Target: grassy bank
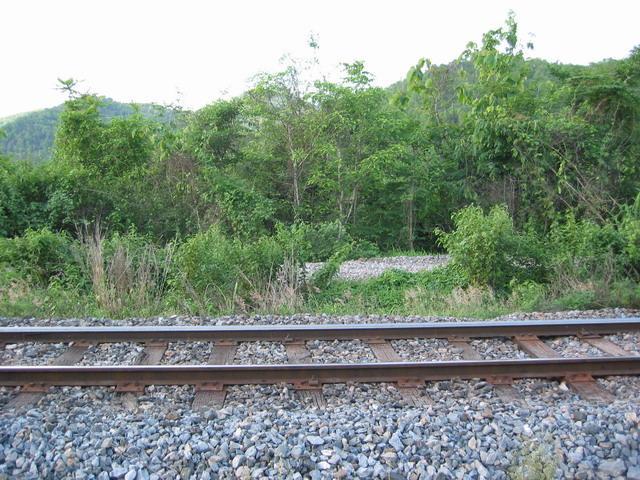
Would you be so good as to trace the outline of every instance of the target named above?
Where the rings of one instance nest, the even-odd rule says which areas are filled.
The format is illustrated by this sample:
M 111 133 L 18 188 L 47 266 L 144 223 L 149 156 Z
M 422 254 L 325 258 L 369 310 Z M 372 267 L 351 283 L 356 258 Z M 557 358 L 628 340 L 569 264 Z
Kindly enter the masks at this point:
M 497 294 L 492 288 L 472 286 L 455 267 L 442 267 L 432 271 L 413 273 L 390 270 L 379 277 L 360 281 L 335 280 L 323 291 L 290 291 L 284 294 L 288 287 L 284 285 L 270 285 L 271 298 L 263 300 L 263 307 L 250 308 L 241 302 L 224 306 L 212 303 L 196 304 L 178 296 L 176 291 L 168 291 L 163 296 L 143 305 L 124 305 L 116 309 L 104 307 L 97 298 L 80 289 L 54 284 L 43 289 L 20 281 L 12 282 L 0 290 L 0 316 L 13 317 L 106 317 L 115 318 L 178 315 L 222 315 L 236 313 L 269 313 L 273 314 L 318 313 L 341 315 L 358 315 L 373 314 L 468 317 L 485 319 L 516 312 L 582 310 L 612 307 L 640 308 L 640 284 L 629 280 L 585 282 L 574 281 L 571 285 L 556 283 L 545 285 L 530 283 L 520 285 L 507 294 Z
M 331 236 L 311 226 L 279 227 L 275 234 L 246 241 L 228 237 L 216 226 L 183 240 L 159 245 L 136 233 L 106 235 L 97 227 L 81 231 L 77 238 L 43 229 L 10 239 L 0 239 L 0 316 L 104 316 L 114 318 L 175 314 L 216 315 L 235 313 L 298 313 L 426 315 L 468 316 L 487 318 L 513 312 L 621 307 L 640 308 L 640 221 L 637 208 L 615 222 L 601 225 L 588 221 L 577 221 L 571 216 L 553 225 L 546 236 L 516 230 L 505 207 L 496 207 L 487 212 L 473 205 L 454 215 L 455 230 L 438 235 L 451 257 L 449 265 L 418 273 L 390 270 L 375 278 L 355 282 L 336 278 L 342 261 L 380 254 L 368 244 L 342 236 Z M 323 268 L 308 277 L 302 267 L 309 260 L 325 260 Z
M 377 278 L 364 281 L 335 281 L 328 290 L 310 296 L 305 303 L 307 311 L 331 314 L 353 315 L 358 314 L 379 314 L 489 318 L 516 312 L 580 310 L 612 307 L 640 308 L 640 284 L 632 281 L 617 281 L 611 284 L 600 282 L 576 283 L 571 287 L 556 285 L 543 285 L 532 283 L 520 285 L 508 294 L 500 295 L 488 287 L 474 287 L 463 282 L 455 286 L 456 274 L 446 267 L 430 272 L 414 274 L 392 270 Z

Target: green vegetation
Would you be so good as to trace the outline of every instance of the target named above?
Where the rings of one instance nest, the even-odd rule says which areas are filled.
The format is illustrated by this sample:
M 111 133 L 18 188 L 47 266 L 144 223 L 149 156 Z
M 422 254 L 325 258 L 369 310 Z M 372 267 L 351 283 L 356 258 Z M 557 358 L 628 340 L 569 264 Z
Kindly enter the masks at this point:
M 0 315 L 147 315 L 182 312 L 215 314 L 237 311 L 433 314 L 491 316 L 516 310 L 640 306 L 640 127 L 640 48 L 636 47 L 627 58 L 583 66 L 554 64 L 525 58 L 525 48 L 519 45 L 515 20 L 509 17 L 504 27 L 486 33 L 480 44 L 470 44 L 457 60 L 445 66 L 420 60 L 403 81 L 388 89 L 377 88 L 361 61 L 345 65 L 343 82 L 310 79 L 314 62 L 290 60 L 282 72 L 258 76 L 252 88 L 238 98 L 220 100 L 197 111 L 121 106 L 95 95 L 78 93 L 72 80 L 61 84 L 70 96 L 62 109 L 5 121 L 4 149 L 15 158 L 0 157 Z M 453 256 L 450 266 L 416 275 L 394 271 L 363 283 L 334 279 L 342 260 L 402 252 L 445 251 Z M 301 266 L 308 261 L 328 261 L 312 278 L 306 278 Z M 30 127 L 16 127 L 31 119 Z
M 480 207 L 471 206 L 461 210 L 453 215 L 455 229 L 452 233 L 437 232 L 443 245 L 452 256 L 455 262 L 467 276 L 472 284 L 480 286 L 487 285 L 499 291 L 506 290 L 511 282 L 542 281 L 545 275 L 544 258 L 541 242 L 531 233 L 524 234 L 516 232 L 511 218 L 505 206 L 494 206 L 486 216 Z
M 35 163 L 41 163 L 50 159 L 52 155 L 56 132 L 60 121 L 60 117 L 65 108 L 64 104 L 54 107 L 0 119 L 0 127 L 4 132 L 4 137 L 0 135 L 0 153 L 11 157 L 17 160 L 23 160 Z M 155 105 L 149 104 L 133 105 L 116 102 L 106 98 L 101 101 L 100 111 L 101 117 L 107 120 L 127 117 L 138 110 L 143 116 L 165 122 L 169 121 L 171 111 Z
M 556 471 L 561 460 L 552 448 L 554 442 L 552 438 L 546 436 L 546 438 L 533 441 L 523 444 L 515 454 L 512 460 L 512 464 L 508 470 L 508 477 L 512 480 L 551 480 L 557 476 Z

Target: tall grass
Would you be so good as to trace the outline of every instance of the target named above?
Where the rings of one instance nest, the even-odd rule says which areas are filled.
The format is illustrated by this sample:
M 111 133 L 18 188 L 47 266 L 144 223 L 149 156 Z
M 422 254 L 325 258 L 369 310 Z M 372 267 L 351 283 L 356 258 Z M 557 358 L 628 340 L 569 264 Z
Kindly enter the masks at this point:
M 640 308 L 640 285 L 632 280 L 618 278 L 586 280 L 567 274 L 555 277 L 549 284 L 541 284 L 529 281 L 512 285 L 509 292 L 497 292 L 487 286 L 470 285 L 463 277 L 456 277 L 455 268 L 449 266 L 415 274 L 403 272 L 387 272 L 380 277 L 361 281 L 334 281 L 325 291 L 309 293 L 303 307 L 306 311 L 331 314 L 384 314 L 488 318 L 516 312 L 553 311 L 615 307 Z
M 304 273 L 300 267 L 300 265 L 292 256 L 286 255 L 282 266 L 277 270 L 277 274 L 265 283 L 261 285 L 254 286 L 252 293 L 250 295 L 256 310 L 267 313 L 292 313 L 302 311 L 304 304 L 304 299 L 303 295 L 305 287 L 305 282 Z
M 174 278 L 173 286 L 177 287 L 171 293 L 171 303 L 181 312 L 198 315 L 245 313 L 257 312 L 264 313 L 292 313 L 304 310 L 304 292 L 306 288 L 304 273 L 294 255 L 285 254 L 281 265 L 273 264 L 268 275 L 254 276 L 236 265 L 235 277 L 223 283 L 214 278 L 211 282 L 195 286 L 184 272 L 177 273 Z
M 168 274 L 171 268 L 174 250 L 172 245 L 162 248 L 149 243 L 137 246 L 120 237 L 114 237 L 108 242 L 98 222 L 91 228 L 84 228 L 79 233 L 79 247 L 78 256 L 90 280 L 92 290 L 97 306 L 109 314 L 118 316 L 126 312 L 149 312 L 159 310 L 166 290 Z

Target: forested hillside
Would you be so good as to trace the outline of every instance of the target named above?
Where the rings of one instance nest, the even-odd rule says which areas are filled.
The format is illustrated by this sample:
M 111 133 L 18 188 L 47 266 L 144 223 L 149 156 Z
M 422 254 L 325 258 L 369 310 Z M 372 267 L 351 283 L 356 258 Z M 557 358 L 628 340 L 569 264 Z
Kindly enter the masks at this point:
M 103 99 L 69 89 L 70 97 L 60 112 L 51 161 L 40 165 L 0 159 L 0 304 L 5 313 L 24 314 L 35 307 L 52 314 L 86 311 L 117 315 L 174 311 L 285 310 L 397 311 L 427 314 L 437 308 L 450 312 L 466 301 L 501 309 L 564 308 L 609 305 L 640 305 L 640 161 L 640 48 L 635 48 L 627 58 L 583 66 L 550 64 L 525 58 L 527 48 L 518 44 L 516 23 L 511 17 L 503 28 L 487 32 L 480 44 L 470 44 L 455 62 L 440 66 L 421 59 L 408 73 L 407 80 L 387 89 L 372 86 L 372 75 L 360 61 L 344 65 L 344 81 L 334 83 L 310 77 L 310 63 L 293 61 L 279 73 L 259 75 L 253 87 L 237 98 L 217 101 L 195 112 L 175 111 L 162 122 L 139 111 L 127 116 L 100 114 L 107 111 Z M 448 251 L 454 260 L 447 268 L 420 275 L 394 273 L 363 285 L 335 281 L 332 274 L 341 260 L 399 250 Z M 300 275 L 304 261 L 330 260 L 311 280 Z M 44 111 L 40 121 L 53 126 L 53 111 Z M 28 151 L 30 143 L 11 147 Z
M 54 107 L 0 119 L 0 128 L 5 133 L 0 138 L 0 152 L 13 159 L 30 161 L 34 163 L 39 163 L 49 160 L 51 156 L 56 132 L 64 105 Z M 165 108 L 150 104 L 133 105 L 121 103 L 105 98 L 100 108 L 101 117 L 105 120 L 130 116 L 137 108 L 146 118 L 153 118 L 160 121 L 167 121 Z

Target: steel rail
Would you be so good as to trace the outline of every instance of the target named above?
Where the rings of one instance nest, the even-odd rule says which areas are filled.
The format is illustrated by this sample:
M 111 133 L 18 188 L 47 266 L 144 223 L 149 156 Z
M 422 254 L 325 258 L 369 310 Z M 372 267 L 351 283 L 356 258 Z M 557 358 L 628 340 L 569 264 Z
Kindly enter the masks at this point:
M 409 362 L 340 364 L 228 365 L 108 366 L 0 366 L 0 385 L 15 386 L 29 384 L 47 386 L 108 386 L 121 384 L 162 385 L 213 384 L 216 385 L 293 383 L 315 385 L 330 383 L 361 382 L 384 382 L 441 380 L 455 378 L 465 379 L 505 377 L 512 378 L 550 378 L 578 376 L 640 375 L 640 356 L 626 357 L 574 358 L 424 362 Z
M 185 340 L 190 341 L 258 341 L 263 340 L 282 341 L 362 339 L 381 338 L 385 339 L 471 337 L 510 337 L 518 335 L 554 336 L 571 335 L 602 334 L 640 331 L 640 317 L 626 318 L 513 321 L 455 322 L 375 324 L 282 325 L 222 326 L 180 326 L 84 327 L 0 327 L 0 343 L 33 342 L 93 342 L 97 343 L 167 341 Z

